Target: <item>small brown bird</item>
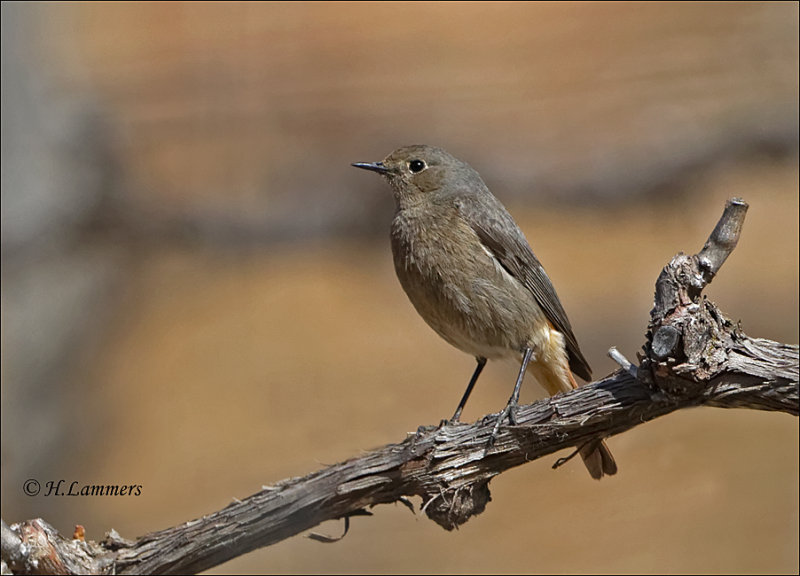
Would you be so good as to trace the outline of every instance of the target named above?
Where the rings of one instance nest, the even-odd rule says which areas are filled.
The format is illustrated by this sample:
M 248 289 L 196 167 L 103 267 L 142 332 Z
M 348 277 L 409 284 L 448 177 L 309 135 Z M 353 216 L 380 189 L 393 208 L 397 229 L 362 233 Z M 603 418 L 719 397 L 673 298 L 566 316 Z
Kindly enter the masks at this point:
M 579 347 L 566 314 L 551 282 L 521 231 L 505 208 L 492 194 L 475 170 L 440 148 L 422 145 L 398 148 L 381 162 L 352 164 L 356 167 L 379 173 L 390 183 L 397 207 L 391 227 L 391 243 L 397 276 L 408 297 L 422 318 L 447 342 L 476 358 L 477 366 L 452 419 L 457 422 L 487 359 L 521 358 L 522 363 L 512 396 L 497 421 L 492 439 L 507 416 L 513 425 L 523 376 L 528 369 L 551 395 L 578 387 L 570 370 L 587 380 L 591 380 L 591 370 Z M 582 447 L 580 453 L 592 477 L 597 479 L 617 473 L 617 466 L 605 442 L 601 440 Z

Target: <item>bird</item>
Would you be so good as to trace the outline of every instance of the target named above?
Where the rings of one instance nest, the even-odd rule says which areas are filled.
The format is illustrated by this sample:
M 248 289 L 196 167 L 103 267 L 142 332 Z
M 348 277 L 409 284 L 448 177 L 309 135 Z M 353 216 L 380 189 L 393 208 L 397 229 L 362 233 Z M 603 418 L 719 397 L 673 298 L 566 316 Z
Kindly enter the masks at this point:
M 490 191 L 475 169 L 440 148 L 427 145 L 412 145 L 398 148 L 381 161 L 352 163 L 354 167 L 378 173 L 391 187 L 395 202 L 395 211 L 391 226 L 391 246 L 396 274 L 407 296 L 419 314 L 436 333 L 451 345 L 473 356 L 478 363 L 450 422 L 456 423 L 488 359 L 514 359 L 521 362 L 513 393 L 497 420 L 491 438 L 492 443 L 506 417 L 513 425 L 523 378 L 529 371 L 551 396 L 577 388 L 572 372 L 586 380 L 591 381 L 591 369 L 579 346 L 566 313 L 549 278 L 521 230 L 503 205 Z M 581 446 L 579 452 L 591 476 L 597 479 L 617 473 L 617 465 L 605 441 L 600 439 Z

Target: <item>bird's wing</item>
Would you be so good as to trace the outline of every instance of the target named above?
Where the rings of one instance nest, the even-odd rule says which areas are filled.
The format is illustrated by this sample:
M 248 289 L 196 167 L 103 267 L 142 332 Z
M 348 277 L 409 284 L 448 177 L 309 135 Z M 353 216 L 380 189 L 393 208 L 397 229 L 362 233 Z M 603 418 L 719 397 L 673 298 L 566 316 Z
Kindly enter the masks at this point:
M 530 247 L 526 239 L 503 205 L 502 205 L 488 190 L 485 194 L 471 196 L 466 199 L 460 198 L 457 202 L 460 215 L 475 232 L 480 240 L 506 271 L 526 287 L 533 295 L 553 327 L 564 335 L 570 366 L 573 371 L 587 381 L 591 381 L 591 368 L 580 350 L 567 316 L 552 284 L 544 269 Z

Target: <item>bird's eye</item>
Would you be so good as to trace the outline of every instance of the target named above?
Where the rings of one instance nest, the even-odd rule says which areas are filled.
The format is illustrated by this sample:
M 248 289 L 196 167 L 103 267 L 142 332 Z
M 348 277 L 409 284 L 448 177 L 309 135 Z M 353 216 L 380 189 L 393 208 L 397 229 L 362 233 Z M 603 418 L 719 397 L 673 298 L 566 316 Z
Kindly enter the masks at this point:
M 422 171 L 427 167 L 424 161 L 417 159 L 414 160 L 411 160 L 408 164 L 409 170 L 413 173 L 418 173 Z

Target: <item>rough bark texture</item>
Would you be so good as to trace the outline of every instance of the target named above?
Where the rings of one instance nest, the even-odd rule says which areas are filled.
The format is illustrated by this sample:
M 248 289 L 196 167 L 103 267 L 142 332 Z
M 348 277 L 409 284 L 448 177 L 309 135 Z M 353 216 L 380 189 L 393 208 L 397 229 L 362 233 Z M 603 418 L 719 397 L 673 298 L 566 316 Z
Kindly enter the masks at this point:
M 300 478 L 287 479 L 210 515 L 127 542 L 112 531 L 102 543 L 85 542 L 79 535 L 67 540 L 41 519 L 2 527 L 2 559 L 6 567 L 17 573 L 185 573 L 202 571 L 252 550 L 278 542 L 327 520 L 364 514 L 367 507 L 398 501 L 410 506 L 407 496 L 422 496 L 424 514 L 450 531 L 483 511 L 490 500 L 489 481 L 506 470 L 554 452 L 617 434 L 672 411 L 698 405 L 778 411 L 798 416 L 798 347 L 747 336 L 701 294 L 738 242 L 747 206 L 742 200 L 730 200 L 721 219 L 702 251 L 694 256 L 679 254 L 664 268 L 657 282 L 655 302 L 639 368 L 622 370 L 571 392 L 519 408 L 516 426 L 504 426 L 492 447 L 488 447 L 496 415 L 489 415 L 474 423 L 423 427 L 404 440 Z

